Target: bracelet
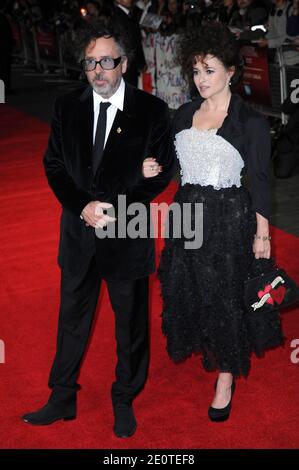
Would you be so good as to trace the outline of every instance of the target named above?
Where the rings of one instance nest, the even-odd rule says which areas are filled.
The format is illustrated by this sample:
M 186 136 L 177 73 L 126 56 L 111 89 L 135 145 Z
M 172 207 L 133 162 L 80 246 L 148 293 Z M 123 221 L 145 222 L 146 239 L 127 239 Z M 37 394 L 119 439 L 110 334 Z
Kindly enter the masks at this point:
M 272 237 L 270 236 L 257 236 L 256 234 L 254 235 L 255 239 L 262 239 L 264 241 L 268 240 L 270 241 Z

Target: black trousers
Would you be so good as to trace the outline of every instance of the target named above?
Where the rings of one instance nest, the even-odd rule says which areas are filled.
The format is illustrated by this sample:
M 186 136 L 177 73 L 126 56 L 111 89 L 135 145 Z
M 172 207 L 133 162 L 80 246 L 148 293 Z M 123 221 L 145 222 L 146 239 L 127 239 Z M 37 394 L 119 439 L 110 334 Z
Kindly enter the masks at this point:
M 100 290 L 101 283 L 94 256 L 88 266 L 76 277 L 65 274 L 62 270 L 61 285 L 61 297 L 57 344 L 57 349 L 49 380 L 49 386 L 52 390 L 49 401 L 72 412 L 76 409 L 76 392 L 80 387 L 77 383 L 81 362 L 88 342 Z M 148 276 L 137 280 L 107 281 L 108 290 L 111 303 L 115 316 L 115 329 L 117 348 L 116 378 L 111 391 L 113 404 L 120 402 L 131 402 L 144 385 L 147 375 L 149 359 L 148 322 Z

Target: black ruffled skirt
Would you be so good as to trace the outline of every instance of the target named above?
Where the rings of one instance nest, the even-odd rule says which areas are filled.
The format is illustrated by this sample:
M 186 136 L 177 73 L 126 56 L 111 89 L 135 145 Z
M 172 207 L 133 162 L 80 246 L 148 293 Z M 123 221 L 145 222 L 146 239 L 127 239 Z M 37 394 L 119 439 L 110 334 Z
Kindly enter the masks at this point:
M 162 321 L 162 329 L 167 339 L 167 351 L 174 361 L 182 361 L 193 353 L 201 353 L 204 368 L 209 371 L 216 370 L 223 372 L 230 372 L 235 376 L 248 375 L 251 351 L 261 356 L 265 350 L 283 344 L 279 313 L 275 313 L 267 316 L 249 315 L 246 311 L 244 303 L 244 282 L 248 277 L 254 257 L 252 245 L 256 228 L 256 216 L 252 208 L 251 198 L 247 189 L 243 187 L 235 187 L 216 190 L 211 186 L 203 187 L 199 185 L 187 184 L 180 187 L 174 199 L 180 206 L 184 203 L 191 203 L 190 207 L 195 208 L 194 203 L 203 203 L 203 242 L 201 247 L 196 249 L 186 249 L 184 243 L 188 240 L 182 236 L 178 238 L 172 237 L 174 220 L 169 216 L 169 238 L 165 238 L 165 246 L 162 252 L 158 274 L 161 284 L 161 292 L 163 304 Z M 194 209 L 191 220 L 194 222 Z

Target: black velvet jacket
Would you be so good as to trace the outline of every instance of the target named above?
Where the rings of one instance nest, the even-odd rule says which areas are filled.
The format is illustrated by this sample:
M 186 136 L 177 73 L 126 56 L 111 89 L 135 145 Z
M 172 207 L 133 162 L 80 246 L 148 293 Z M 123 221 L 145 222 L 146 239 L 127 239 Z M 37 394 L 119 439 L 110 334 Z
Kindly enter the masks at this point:
M 95 235 L 94 229 L 86 226 L 79 216 L 86 205 L 93 200 L 112 202 L 117 212 L 117 195 L 126 195 L 128 204 L 134 202 L 142 202 L 146 205 L 167 186 L 173 174 L 174 168 L 173 154 L 170 150 L 170 123 L 167 104 L 155 97 L 126 84 L 123 112 L 118 110 L 105 147 L 102 160 L 94 176 L 92 170 L 93 122 L 93 99 L 91 87 L 75 91 L 61 97 L 56 100 L 50 138 L 44 160 L 45 169 L 49 184 L 62 206 L 60 241 L 58 262 L 67 274 L 76 275 L 89 261 L 96 252 L 100 275 L 108 280 L 135 279 L 146 276 L 155 270 L 154 238 L 99 239 Z M 154 178 L 146 179 L 142 176 L 143 159 L 154 155 L 163 167 L 163 172 Z
M 254 210 L 263 216 L 268 219 L 270 215 L 270 207 L 269 168 L 271 153 L 271 148 L 270 129 L 267 120 L 259 113 L 244 102 L 240 96 L 236 94 L 232 94 L 227 115 L 222 126 L 218 129 L 217 134 L 222 137 L 237 149 L 244 161 L 245 165 L 242 172 L 242 176 L 246 174 L 249 179 L 249 189 L 251 196 Z M 173 130 L 173 140 L 176 133 L 192 126 L 192 121 L 194 113 L 201 105 L 203 98 L 199 97 L 193 101 L 183 105 L 177 110 L 174 121 Z

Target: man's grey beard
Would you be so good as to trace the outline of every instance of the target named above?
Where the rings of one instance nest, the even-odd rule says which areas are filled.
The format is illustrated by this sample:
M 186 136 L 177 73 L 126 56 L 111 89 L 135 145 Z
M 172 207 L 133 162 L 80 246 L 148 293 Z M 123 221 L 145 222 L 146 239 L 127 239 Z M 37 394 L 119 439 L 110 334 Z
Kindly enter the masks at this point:
M 93 90 L 103 98 L 105 99 L 109 99 L 117 90 L 118 89 L 121 82 L 121 76 L 114 85 L 110 85 L 107 81 L 105 85 L 101 86 L 97 86 L 94 82 L 94 80 L 91 84 Z M 97 79 L 100 80 L 103 78 L 99 75 L 97 75 L 94 79 L 95 80 Z

